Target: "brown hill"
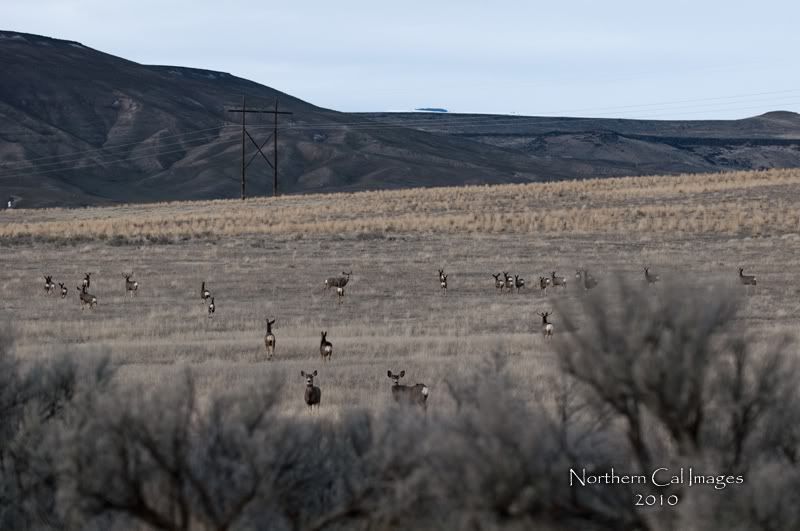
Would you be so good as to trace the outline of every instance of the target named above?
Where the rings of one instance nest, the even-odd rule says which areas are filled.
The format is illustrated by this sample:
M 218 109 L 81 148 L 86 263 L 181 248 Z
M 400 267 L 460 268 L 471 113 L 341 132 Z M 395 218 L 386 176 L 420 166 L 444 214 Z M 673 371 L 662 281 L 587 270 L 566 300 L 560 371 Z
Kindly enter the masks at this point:
M 93 50 L 78 43 L 14 32 L 0 32 L 0 198 L 16 196 L 21 206 L 67 206 L 129 202 L 236 197 L 240 194 L 241 132 L 237 117 L 225 109 L 240 106 L 243 95 L 251 105 L 269 109 L 278 97 L 281 109 L 292 112 L 291 119 L 283 118 L 279 138 L 281 192 L 288 193 L 527 181 L 580 177 L 800 165 L 800 121 L 795 113 L 772 113 L 753 119 L 728 122 L 641 122 L 626 120 L 563 119 L 439 114 L 344 114 L 318 107 L 268 87 L 224 73 L 180 67 L 146 66 Z M 271 193 L 271 170 L 258 158 L 248 170 L 248 195 Z M 267 139 L 272 124 L 266 117 L 248 118 L 252 135 L 260 142 Z M 248 144 L 248 158 L 256 151 Z

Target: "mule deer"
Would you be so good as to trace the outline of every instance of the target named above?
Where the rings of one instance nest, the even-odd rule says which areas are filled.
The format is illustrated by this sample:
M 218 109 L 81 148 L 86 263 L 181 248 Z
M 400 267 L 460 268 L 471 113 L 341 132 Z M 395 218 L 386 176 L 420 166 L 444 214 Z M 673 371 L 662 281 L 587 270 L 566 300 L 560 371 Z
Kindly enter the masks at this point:
M 438 273 L 440 282 L 443 280 L 444 274 L 444 269 L 438 269 Z
M 68 290 L 64 283 L 59 283 L 60 288 L 61 296 L 62 299 L 66 298 L 68 291 Z
M 551 278 L 553 287 L 561 287 L 566 288 L 567 286 L 567 280 L 566 278 L 561 276 L 557 276 L 555 271 L 554 270 L 551 274 Z
M 448 284 L 447 283 L 447 275 L 442 274 L 441 276 L 440 283 L 441 288 L 444 295 L 446 295 L 447 291 Z
M 650 273 L 649 267 L 644 267 L 644 271 L 645 279 L 649 285 L 652 285 L 659 281 L 660 281 L 660 276 L 656 274 L 652 273 Z
M 213 314 L 215 313 L 216 306 L 215 308 L 215 301 L 214 297 L 211 297 L 211 301 L 208 306 L 208 317 L 209 319 L 213 318 Z
M 55 284 L 52 280 L 52 276 L 49 276 L 45 275 L 44 277 L 45 283 L 44 287 L 45 293 L 50 296 L 53 292 L 55 288 Z
M 205 301 L 211 297 L 211 292 L 206 288 L 206 284 L 203 280 L 201 287 L 201 300 Z
M 267 358 L 271 360 L 274 354 L 276 341 L 275 337 L 272 331 L 272 326 L 275 322 L 275 318 L 271 320 L 267 318 L 266 321 L 267 328 L 265 338 L 265 345 L 268 356 Z
M 500 280 L 501 274 L 493 274 L 492 276 L 494 277 L 495 281 L 495 286 L 498 291 L 501 291 L 505 286 L 505 280 Z
M 307 373 L 301 370 L 301 376 L 306 379 L 306 387 L 304 395 L 304 400 L 310 411 L 311 411 L 315 405 L 319 410 L 321 399 L 321 391 L 319 387 L 315 386 L 313 380 L 318 374 L 316 370 L 312 373 Z
M 135 296 L 138 290 L 138 282 L 134 280 L 130 280 L 133 275 L 133 271 L 131 274 L 122 273 L 125 279 L 125 283 L 126 293 L 132 296 Z
M 82 282 L 83 287 L 88 289 L 90 286 L 90 279 L 91 273 L 85 273 L 85 276 Z
M 505 288 L 509 290 L 509 292 L 511 292 L 514 286 L 514 280 L 512 276 L 508 273 L 503 271 Z
M 745 268 L 739 267 L 739 276 L 741 284 L 748 286 L 757 286 L 757 280 L 755 275 L 745 275 L 743 272 Z
M 332 280 L 333 282 L 329 286 L 344 288 L 349 281 L 351 274 L 352 276 L 352 271 L 350 272 L 342 272 L 343 277 L 332 277 L 326 280 L 326 286 Z
M 330 360 L 332 356 L 332 351 L 333 347 L 331 342 L 327 341 L 327 331 L 321 331 L 320 353 L 323 360 L 324 361 Z
M 416 405 L 425 410 L 427 409 L 427 400 L 429 393 L 429 389 L 424 383 L 418 383 L 413 386 L 403 385 L 399 384 L 399 379 L 405 376 L 405 371 L 401 370 L 399 374 L 394 374 L 389 369 L 388 376 L 393 382 L 391 390 L 395 401 L 402 404 L 412 405 Z
M 548 322 L 548 317 L 552 312 L 546 312 L 542 313 L 538 312 L 536 313 L 542 317 L 542 332 L 544 337 L 548 339 L 552 337 L 553 329 L 553 325 Z
M 520 289 L 525 287 L 525 282 L 523 278 L 522 278 L 518 275 L 514 275 L 514 284 L 518 293 L 519 293 Z
M 88 303 L 90 309 L 93 309 L 97 304 L 97 299 L 94 295 L 87 293 L 85 286 L 75 288 L 79 290 L 79 296 L 81 304 L 81 309 L 84 309 Z
M 550 283 L 548 278 L 546 277 L 540 276 L 539 279 L 539 287 L 546 296 L 547 289 Z

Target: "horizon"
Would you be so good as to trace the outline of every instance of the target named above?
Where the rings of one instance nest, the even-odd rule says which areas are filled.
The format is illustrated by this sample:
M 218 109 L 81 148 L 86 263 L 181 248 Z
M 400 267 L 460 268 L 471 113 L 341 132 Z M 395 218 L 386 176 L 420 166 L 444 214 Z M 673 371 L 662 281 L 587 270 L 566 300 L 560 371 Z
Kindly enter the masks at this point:
M 213 2 L 196 2 L 188 12 L 183 4 L 164 6 L 151 0 L 128 5 L 124 26 L 119 25 L 120 6 L 110 7 L 97 0 L 23 2 L 12 0 L 3 18 L 10 31 L 78 42 L 93 49 L 147 65 L 166 65 L 226 72 L 273 88 L 322 107 L 345 112 L 412 112 L 417 108 L 445 108 L 452 114 L 487 114 L 657 120 L 741 119 L 776 111 L 800 112 L 800 74 L 793 67 L 791 51 L 800 45 L 800 37 L 790 26 L 800 13 L 800 6 L 772 0 L 758 6 L 735 7 L 716 1 L 700 7 L 684 1 L 668 6 L 642 6 L 627 0 L 603 6 L 577 1 L 568 6 L 533 6 L 513 1 L 492 9 L 473 3 L 426 6 L 418 1 L 404 8 L 376 7 L 361 1 L 348 1 L 344 7 L 315 3 L 312 8 L 255 6 L 237 0 L 221 10 Z

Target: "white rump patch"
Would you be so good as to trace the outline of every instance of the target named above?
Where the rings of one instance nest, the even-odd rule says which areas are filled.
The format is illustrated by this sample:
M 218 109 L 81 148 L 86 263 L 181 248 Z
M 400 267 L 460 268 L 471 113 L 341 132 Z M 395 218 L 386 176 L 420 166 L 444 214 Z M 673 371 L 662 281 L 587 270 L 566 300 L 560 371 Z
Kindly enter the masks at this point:
M 428 396 L 429 392 L 429 388 L 427 386 L 423 386 L 421 393 L 425 396 Z
M 332 351 L 332 347 L 330 346 L 326 346 L 325 348 L 325 352 L 330 353 Z

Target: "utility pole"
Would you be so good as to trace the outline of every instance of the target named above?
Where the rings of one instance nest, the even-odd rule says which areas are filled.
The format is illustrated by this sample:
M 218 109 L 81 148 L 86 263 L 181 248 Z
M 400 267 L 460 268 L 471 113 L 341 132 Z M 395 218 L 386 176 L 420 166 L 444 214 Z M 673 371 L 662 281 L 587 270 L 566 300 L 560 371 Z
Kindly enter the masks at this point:
M 245 137 L 246 133 L 245 120 L 247 111 L 246 108 L 246 98 L 243 94 L 242 109 L 242 143 L 241 147 L 242 151 L 241 170 L 241 199 L 244 200 L 246 196 L 246 175 L 245 152 Z
M 273 135 L 274 147 L 273 182 L 273 195 L 275 198 L 278 194 L 278 145 L 277 141 L 278 137 L 278 98 L 276 97 L 275 103 L 274 124 Z
M 278 196 L 278 143 L 277 139 L 278 135 L 278 115 L 290 115 L 294 113 L 278 110 L 278 99 L 276 98 L 274 110 L 247 109 L 244 95 L 241 109 L 228 109 L 228 112 L 242 113 L 242 164 L 241 191 L 242 199 L 246 198 L 246 170 L 259 153 L 273 170 L 273 196 Z M 273 133 L 260 146 L 246 129 L 245 120 L 246 113 L 269 114 L 273 114 L 274 120 Z M 246 155 L 245 144 L 248 137 L 258 151 L 245 163 Z M 271 137 L 273 140 L 273 162 L 264 154 L 263 149 Z

